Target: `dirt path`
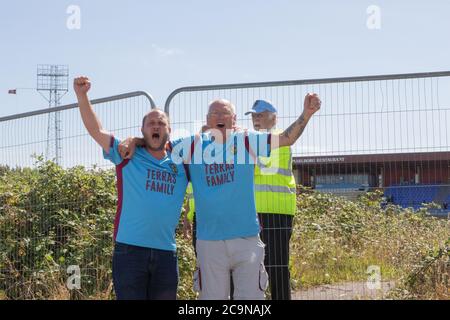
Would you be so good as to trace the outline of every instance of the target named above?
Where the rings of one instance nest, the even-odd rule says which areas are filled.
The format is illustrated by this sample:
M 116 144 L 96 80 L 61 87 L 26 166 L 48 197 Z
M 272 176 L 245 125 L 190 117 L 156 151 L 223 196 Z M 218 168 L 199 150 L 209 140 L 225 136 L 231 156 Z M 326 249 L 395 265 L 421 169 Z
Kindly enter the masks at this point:
M 382 299 L 390 289 L 393 289 L 395 284 L 393 281 L 381 282 L 381 289 L 369 289 L 366 282 L 351 282 L 339 284 L 328 285 L 324 285 L 304 290 L 293 292 L 292 297 L 293 300 L 355 300 L 360 299 L 365 300 L 378 299 Z

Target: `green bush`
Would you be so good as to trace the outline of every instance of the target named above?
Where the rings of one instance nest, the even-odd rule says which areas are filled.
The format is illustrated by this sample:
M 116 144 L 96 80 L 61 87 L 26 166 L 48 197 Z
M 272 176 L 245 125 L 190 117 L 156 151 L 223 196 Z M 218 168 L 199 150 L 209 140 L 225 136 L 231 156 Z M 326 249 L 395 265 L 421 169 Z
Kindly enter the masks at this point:
M 2 233 L 2 239 L 0 243 L 0 275 L 7 298 L 51 298 L 56 285 L 64 287 L 60 280 L 67 278 L 65 271 L 69 265 L 81 265 L 83 275 L 82 296 L 89 297 L 109 287 L 111 270 L 112 232 L 116 198 L 114 184 L 115 177 L 113 171 L 87 171 L 82 166 L 65 170 L 51 162 L 39 162 L 36 169 L 17 169 L 3 174 L 0 178 L 0 229 Z
M 295 288 L 302 288 L 321 284 L 348 281 L 364 281 L 368 279 L 367 268 L 372 265 L 380 267 L 382 280 L 397 280 L 409 273 L 427 252 L 443 246 L 446 240 L 450 235 L 450 229 L 447 221 L 429 216 L 425 208 L 418 212 L 392 205 L 382 210 L 382 192 L 378 191 L 366 194 L 356 201 L 350 201 L 333 195 L 314 192 L 306 188 L 300 188 L 298 199 L 298 213 L 295 218 L 294 232 L 291 241 L 291 272 Z
M 35 169 L 3 169 L 0 173 L 0 299 L 108 299 L 113 298 L 111 267 L 113 244 L 113 223 L 116 211 L 116 201 L 115 174 L 114 170 L 87 170 L 81 166 L 65 170 L 51 162 L 44 162 L 40 158 Z M 179 298 L 196 298 L 192 289 L 192 272 L 196 266 L 191 242 L 178 236 L 180 263 L 180 278 L 184 280 L 179 287 Z M 67 290 L 66 281 L 69 275 L 65 272 L 70 265 L 81 266 L 81 290 Z

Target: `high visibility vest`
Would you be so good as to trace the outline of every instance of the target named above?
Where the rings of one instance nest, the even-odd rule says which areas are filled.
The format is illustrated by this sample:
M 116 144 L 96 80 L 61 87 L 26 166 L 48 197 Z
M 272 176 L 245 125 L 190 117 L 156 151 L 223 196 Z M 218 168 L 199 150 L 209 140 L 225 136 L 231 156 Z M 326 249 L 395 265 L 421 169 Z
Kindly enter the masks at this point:
M 296 213 L 296 184 L 292 169 L 292 154 L 290 146 L 271 149 L 270 157 L 259 157 L 255 169 L 255 196 L 257 212 L 262 213 L 284 214 L 293 215 Z M 281 133 L 281 130 L 273 130 L 272 133 Z
M 187 217 L 190 222 L 192 222 L 194 217 L 195 207 L 194 197 L 193 192 L 192 183 L 189 183 L 186 190 L 186 194 L 189 205 L 189 212 L 187 213 Z

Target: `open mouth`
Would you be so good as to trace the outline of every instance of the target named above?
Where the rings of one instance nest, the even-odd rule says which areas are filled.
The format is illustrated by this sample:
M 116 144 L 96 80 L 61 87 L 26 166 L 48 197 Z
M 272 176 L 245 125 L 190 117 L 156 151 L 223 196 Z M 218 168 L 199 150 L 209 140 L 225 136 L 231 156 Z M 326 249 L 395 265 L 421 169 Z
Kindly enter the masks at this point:
M 152 135 L 152 139 L 159 139 L 160 138 L 160 134 L 158 133 L 153 133 Z
M 225 124 L 223 123 L 218 123 L 217 126 L 220 130 L 221 129 L 225 127 Z

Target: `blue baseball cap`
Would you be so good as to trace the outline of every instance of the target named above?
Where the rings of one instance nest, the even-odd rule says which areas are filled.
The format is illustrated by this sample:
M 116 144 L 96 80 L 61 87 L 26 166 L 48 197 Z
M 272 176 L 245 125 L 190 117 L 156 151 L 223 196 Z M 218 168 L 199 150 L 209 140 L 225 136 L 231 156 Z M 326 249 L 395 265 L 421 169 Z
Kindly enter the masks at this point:
M 253 105 L 252 109 L 244 114 L 246 115 L 254 113 L 261 113 L 267 111 L 273 113 L 277 113 L 277 109 L 269 102 L 264 100 L 256 100 Z

